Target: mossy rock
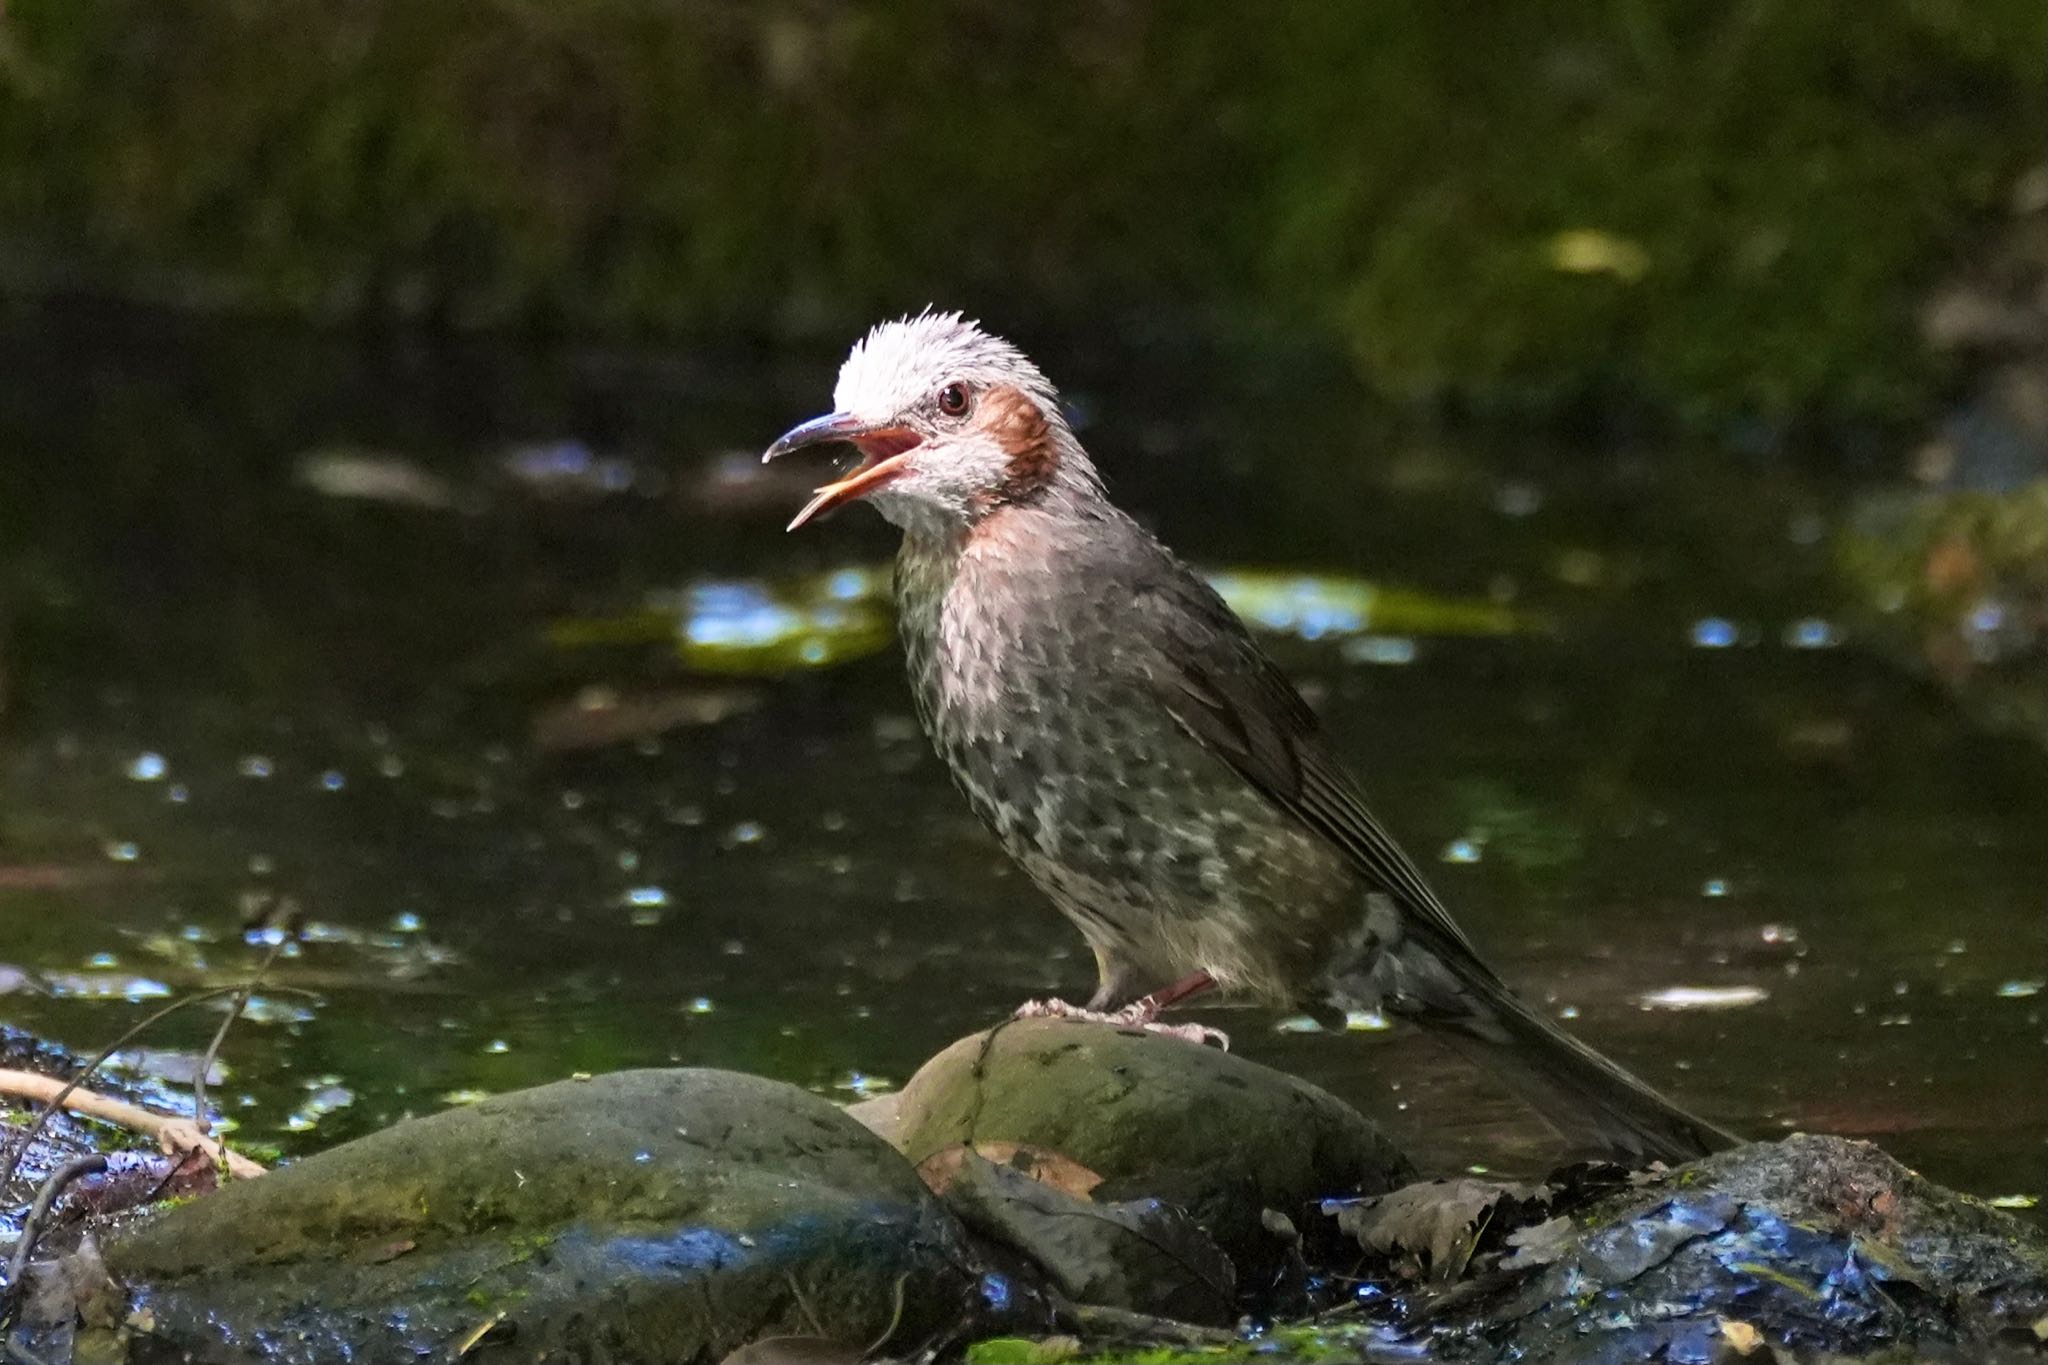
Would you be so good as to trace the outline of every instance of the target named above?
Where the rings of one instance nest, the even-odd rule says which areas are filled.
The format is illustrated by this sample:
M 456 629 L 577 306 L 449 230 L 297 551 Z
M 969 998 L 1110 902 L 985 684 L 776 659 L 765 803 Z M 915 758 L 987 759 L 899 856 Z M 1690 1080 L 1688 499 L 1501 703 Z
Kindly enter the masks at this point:
M 979 1298 L 977 1272 L 961 1231 L 900 1156 L 830 1103 L 790 1085 L 728 1072 L 692 1069 L 631 1071 L 517 1092 L 393 1127 L 146 1220 L 108 1239 L 106 1261 L 147 1309 L 157 1344 L 211 1361 L 397 1359 L 450 1351 L 468 1334 L 502 1316 L 491 1341 L 507 1340 L 510 1358 L 664 1362 L 713 1358 L 766 1335 L 822 1337 L 858 1352 L 882 1341 L 922 1342 L 962 1324 Z
M 1216 1048 L 1099 1025 L 1040 1019 L 1011 1022 L 958 1041 L 921 1067 L 894 1101 L 887 1135 L 915 1163 L 953 1145 L 1022 1144 L 1060 1153 L 1104 1178 L 1091 1196 L 1102 1203 L 1153 1197 L 1184 1208 L 1235 1262 L 1241 1282 L 1256 1283 L 1288 1249 L 1262 1219 L 1268 1208 L 1284 1215 L 1299 1229 L 1312 1225 L 1306 1214 L 1323 1198 L 1384 1191 L 1414 1178 L 1411 1165 L 1361 1113 L 1313 1085 Z

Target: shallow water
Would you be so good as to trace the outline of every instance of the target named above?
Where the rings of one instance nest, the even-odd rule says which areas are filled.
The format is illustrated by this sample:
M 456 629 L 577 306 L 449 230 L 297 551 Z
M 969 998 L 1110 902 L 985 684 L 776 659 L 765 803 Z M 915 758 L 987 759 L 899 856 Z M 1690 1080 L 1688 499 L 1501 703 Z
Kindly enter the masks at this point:
M 621 1065 L 682 1063 L 753 1068 L 848 1098 L 900 1082 L 922 1057 L 1030 995 L 1089 990 L 1088 955 L 976 827 L 916 733 L 875 585 L 893 540 L 864 508 L 793 539 L 779 530 L 818 468 L 759 475 L 750 453 L 826 400 L 833 357 L 455 357 L 259 333 L 196 333 L 126 317 L 37 318 L 9 324 L 0 470 L 0 1018 L 91 1051 L 168 993 L 238 980 L 263 951 L 241 937 L 247 919 L 288 903 L 313 926 L 227 1044 L 220 1096 L 246 1140 L 302 1151 L 479 1093 Z M 1828 579 L 1825 537 L 1850 494 L 1714 450 L 1541 448 L 1507 434 L 1396 431 L 1324 374 L 1189 370 L 1099 347 L 1066 364 L 1089 441 L 1123 499 L 1247 602 L 1373 796 L 1498 968 L 1600 1045 L 1709 1116 L 1760 1136 L 1799 1126 L 1872 1136 L 1930 1175 L 1989 1196 L 2048 1196 L 2048 754 L 1975 731 L 1942 697 L 1867 649 Z M 1300 1071 L 1382 1117 L 1429 1168 L 1540 1166 L 1544 1135 L 1506 1096 L 1409 1028 L 1317 1035 L 1257 1009 L 1201 1011 L 1248 1055 Z M 151 1047 L 202 1048 L 216 1015 L 167 1022 Z

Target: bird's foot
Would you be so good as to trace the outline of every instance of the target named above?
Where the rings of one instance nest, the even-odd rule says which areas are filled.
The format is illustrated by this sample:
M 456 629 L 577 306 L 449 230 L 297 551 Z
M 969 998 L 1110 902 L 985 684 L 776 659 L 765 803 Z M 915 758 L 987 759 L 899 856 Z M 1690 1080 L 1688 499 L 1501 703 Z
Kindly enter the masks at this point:
M 1126 1017 L 1126 1011 L 1097 1011 L 1056 998 L 1027 1000 L 1014 1011 L 1013 1017 L 1017 1019 L 1056 1018 L 1079 1022 L 1114 1024 L 1135 1022 Z
M 1018 1019 L 1055 1018 L 1076 1022 L 1097 1023 L 1125 1029 L 1135 1029 L 1200 1045 L 1213 1044 L 1228 1052 L 1230 1044 L 1228 1036 L 1220 1030 L 1200 1024 L 1171 1024 L 1158 1021 L 1159 1006 L 1149 996 L 1115 1011 L 1093 1010 L 1055 998 L 1028 1001 L 1016 1010 L 1013 1017 Z

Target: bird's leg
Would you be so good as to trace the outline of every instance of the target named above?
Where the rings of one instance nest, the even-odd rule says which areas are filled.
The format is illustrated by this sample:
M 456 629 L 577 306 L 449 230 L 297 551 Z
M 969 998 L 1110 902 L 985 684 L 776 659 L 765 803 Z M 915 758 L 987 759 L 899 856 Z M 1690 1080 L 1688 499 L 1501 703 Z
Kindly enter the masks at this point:
M 1127 1028 L 1134 1028 L 1199 1044 L 1213 1043 L 1226 1051 L 1229 1047 L 1229 1037 L 1219 1030 L 1200 1024 L 1168 1024 L 1157 1021 L 1159 1014 L 1168 1007 L 1213 987 L 1215 983 L 1207 972 L 1198 971 L 1170 986 L 1142 997 L 1119 1009 L 1110 1011 L 1088 1009 L 1057 999 L 1028 1001 L 1015 1012 L 1015 1018 L 1060 1018 L 1078 1022 L 1092 1022 Z
M 1213 1042 L 1223 1050 L 1229 1050 L 1229 1037 L 1220 1030 L 1197 1024 L 1172 1025 L 1158 1022 L 1158 1016 L 1167 1008 L 1213 988 L 1216 984 L 1208 972 L 1198 970 L 1167 987 L 1144 996 L 1115 1012 L 1113 1017 L 1120 1023 L 1202 1044 Z
M 1125 1012 L 1137 1012 L 1135 1017 L 1148 1022 L 1166 1009 L 1215 987 L 1215 981 L 1207 971 L 1198 970 L 1165 988 L 1151 993 L 1125 1007 Z

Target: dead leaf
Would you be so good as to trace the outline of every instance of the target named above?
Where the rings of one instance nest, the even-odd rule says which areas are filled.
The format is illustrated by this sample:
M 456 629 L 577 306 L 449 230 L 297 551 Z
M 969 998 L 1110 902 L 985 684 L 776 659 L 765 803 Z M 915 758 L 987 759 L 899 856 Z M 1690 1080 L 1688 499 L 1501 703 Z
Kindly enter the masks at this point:
M 190 1197 L 212 1192 L 218 1185 L 218 1169 L 205 1153 L 194 1150 L 179 1156 L 137 1151 L 109 1153 L 105 1170 L 79 1180 L 67 1194 L 72 1208 L 97 1215 L 109 1215 L 165 1199 Z
M 1456 1278 L 1469 1262 L 1489 1224 L 1504 1204 L 1511 1215 L 1521 1217 L 1525 1206 L 1546 1207 L 1546 1191 L 1543 1187 L 1494 1183 L 1469 1178 L 1411 1185 L 1385 1195 L 1323 1206 L 1336 1215 L 1340 1228 L 1365 1250 L 1397 1261 L 1411 1261 L 1418 1272 L 1426 1267 L 1432 1279 L 1442 1281 Z
M 127 1308 L 126 1294 L 108 1277 L 95 1237 L 87 1233 L 74 1250 L 35 1265 L 27 1276 L 29 1291 L 24 1313 L 28 1322 L 52 1324 L 82 1320 L 90 1326 L 110 1326 L 120 1321 Z
M 1720 1335 L 1729 1348 L 1739 1355 L 1748 1357 L 1764 1345 L 1762 1335 L 1754 1325 L 1741 1320 L 1721 1319 L 1718 1325 Z
M 934 1153 L 918 1164 L 917 1172 L 934 1194 L 943 1196 L 959 1179 L 970 1152 L 989 1162 L 1018 1172 L 1033 1180 L 1085 1201 L 1092 1198 L 1092 1192 L 1103 1182 L 1103 1177 L 1060 1153 L 1040 1146 L 1004 1141 L 991 1141 L 968 1146 L 959 1143 Z
M 225 1162 L 230 1177 L 237 1179 L 252 1179 L 266 1174 L 266 1168 L 250 1159 L 224 1147 L 222 1143 L 201 1131 L 192 1121 L 180 1118 L 164 1119 L 157 1128 L 156 1135 L 163 1151 L 174 1156 L 182 1156 L 189 1153 L 203 1153 L 207 1159 Z
M 1556 1261 L 1571 1243 L 1576 1227 L 1574 1220 L 1567 1216 L 1559 1216 L 1531 1226 L 1519 1228 L 1508 1234 L 1506 1242 L 1514 1251 L 1501 1262 L 1501 1269 L 1512 1270 L 1530 1269 Z
M 400 1239 L 374 1248 L 360 1259 L 366 1264 L 380 1264 L 387 1263 L 416 1249 L 417 1243 L 411 1239 Z
M 1298 1246 L 1302 1239 L 1299 1231 L 1292 1220 L 1278 1210 L 1269 1207 L 1261 1209 L 1260 1218 L 1261 1227 L 1264 1231 L 1290 1246 Z
M 1042 1184 L 1046 1184 L 1082 1199 L 1092 1199 L 1092 1193 L 1103 1181 L 1104 1177 L 1059 1152 L 1037 1145 L 1008 1142 L 985 1142 L 975 1144 L 974 1150 L 986 1159 L 1022 1172 Z

